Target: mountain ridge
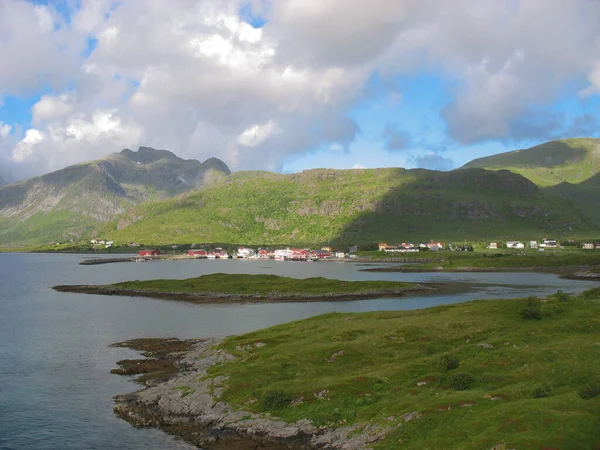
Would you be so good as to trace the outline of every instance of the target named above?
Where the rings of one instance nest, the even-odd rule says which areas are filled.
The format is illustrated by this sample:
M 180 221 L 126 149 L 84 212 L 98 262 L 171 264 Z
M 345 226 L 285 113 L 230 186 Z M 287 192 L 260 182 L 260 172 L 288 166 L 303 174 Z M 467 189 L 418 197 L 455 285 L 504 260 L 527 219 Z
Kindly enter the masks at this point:
M 559 236 L 595 234 L 600 228 L 600 212 L 595 212 L 600 186 L 600 139 L 582 138 L 553 141 L 527 149 L 477 159 L 458 169 L 449 172 L 397 168 L 335 170 L 331 169 L 312 169 L 292 174 L 281 174 L 262 171 L 231 172 L 225 163 L 216 157 L 203 161 L 181 159 L 170 151 L 141 147 L 136 151 L 126 149 L 98 160 L 79 164 L 42 176 L 0 187 L 0 244 L 39 243 L 64 239 L 84 240 L 101 232 L 115 239 L 148 243 L 239 242 L 250 244 L 353 242 L 406 239 L 488 239 L 515 238 L 518 233 L 533 238 L 542 233 Z
M 96 222 L 103 222 L 123 213 L 130 207 L 148 200 L 170 197 L 192 189 L 201 188 L 205 183 L 211 184 L 221 176 L 227 176 L 231 170 L 221 161 L 209 160 L 203 163 L 196 160 L 183 160 L 167 150 L 156 150 L 149 147 L 141 147 L 137 152 L 127 149 L 108 155 L 104 158 L 67 167 L 54 172 L 0 187 L 0 243 L 10 244 L 18 242 L 38 242 L 68 238 L 79 238 L 90 231 Z

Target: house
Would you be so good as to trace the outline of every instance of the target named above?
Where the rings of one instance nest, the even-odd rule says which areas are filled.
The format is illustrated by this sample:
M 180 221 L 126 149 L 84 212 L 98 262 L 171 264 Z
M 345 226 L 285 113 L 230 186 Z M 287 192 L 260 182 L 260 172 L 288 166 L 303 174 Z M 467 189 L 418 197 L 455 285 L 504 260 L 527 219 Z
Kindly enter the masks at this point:
M 443 250 L 444 246 L 444 244 L 440 242 L 433 242 L 426 244 L 426 246 L 429 250 L 434 251 L 436 251 Z
M 277 260 L 282 261 L 288 258 L 290 254 L 290 249 L 279 249 L 274 251 L 274 259 Z
M 99 242 L 95 239 L 91 239 L 93 240 L 90 240 L 90 244 L 94 245 L 98 243 Z
M 383 243 L 383 242 L 378 244 L 378 248 L 380 252 L 382 251 L 386 251 L 388 247 L 389 247 L 387 243 Z
M 498 248 L 498 243 L 496 242 L 492 242 L 485 248 L 490 249 L 497 250 Z
M 202 259 L 207 257 L 207 253 L 206 250 L 198 249 L 190 249 L 187 254 L 188 254 L 188 256 L 198 259 Z
M 271 252 L 267 249 L 262 249 L 262 248 L 258 250 L 258 259 L 268 259 L 270 258 L 270 254 Z
M 314 260 L 318 260 L 318 254 L 316 250 L 310 250 L 308 253 L 308 258 L 314 261 Z
M 114 243 L 114 241 L 106 241 L 105 246 L 105 248 L 109 248 L 113 247 Z
M 359 250 L 359 246 L 356 245 L 348 247 L 348 252 L 350 253 L 354 252 L 358 252 Z
M 343 252 L 336 252 L 335 255 L 336 258 L 345 258 L 346 254 Z
M 517 241 L 508 241 L 506 242 L 506 246 L 507 248 L 520 249 L 524 249 L 525 247 L 526 246 L 522 243 Z
M 220 248 L 214 248 L 216 249 L 212 252 L 211 252 L 214 256 L 215 258 L 220 259 L 228 259 L 230 256 L 226 249 Z
M 536 241 L 530 241 L 529 246 L 530 249 L 534 249 L 538 248 L 538 242 Z
M 557 243 L 556 239 L 552 238 L 545 238 L 540 245 L 540 247 L 552 248 L 556 248 L 557 247 Z
M 324 246 L 320 249 L 323 251 L 330 252 L 332 252 L 332 247 L 330 246 Z
M 139 252 L 139 256 L 144 257 L 160 256 L 160 252 L 159 250 L 155 250 L 147 249 L 146 250 L 142 250 Z
M 237 251 L 237 258 L 244 259 L 250 258 L 254 256 L 256 254 L 255 250 L 251 248 L 239 247 Z
M 291 249 L 289 250 L 289 254 L 287 257 L 288 260 L 299 261 L 304 261 L 308 260 L 309 256 L 309 251 L 308 251 L 304 249 Z
M 317 254 L 318 259 L 323 259 L 331 257 L 331 252 L 329 251 L 323 250 L 319 250 L 318 249 Z
M 582 246 L 583 249 L 595 249 L 596 246 L 592 243 L 591 243 L 585 242 L 587 243 L 583 243 Z

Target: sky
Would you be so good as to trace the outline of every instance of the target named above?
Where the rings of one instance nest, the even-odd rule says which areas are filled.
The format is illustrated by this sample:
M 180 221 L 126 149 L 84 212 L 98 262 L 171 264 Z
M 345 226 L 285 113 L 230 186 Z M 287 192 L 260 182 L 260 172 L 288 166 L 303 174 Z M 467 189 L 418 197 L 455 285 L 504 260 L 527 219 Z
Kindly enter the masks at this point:
M 173 151 L 180 157 L 202 160 L 218 156 L 234 170 L 259 169 L 288 173 L 319 167 L 335 168 L 416 167 L 440 170 L 454 169 L 475 158 L 534 145 L 561 137 L 600 136 L 600 0 L 277 0 L 0 0 L 0 180 L 15 181 L 129 148 L 146 146 Z

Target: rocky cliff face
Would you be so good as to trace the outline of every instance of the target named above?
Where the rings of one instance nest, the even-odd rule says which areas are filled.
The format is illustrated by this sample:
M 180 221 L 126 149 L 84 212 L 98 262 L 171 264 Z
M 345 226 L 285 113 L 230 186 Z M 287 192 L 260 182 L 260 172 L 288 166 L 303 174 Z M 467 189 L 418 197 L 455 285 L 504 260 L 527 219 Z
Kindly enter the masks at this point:
M 167 198 L 190 190 L 203 188 L 205 181 L 227 176 L 230 172 L 224 162 L 213 158 L 203 163 L 196 160 L 184 160 L 169 151 L 142 147 L 137 151 L 126 149 L 100 160 L 76 165 L 42 176 L 0 187 L 0 222 L 4 225 L 0 231 L 0 243 L 8 244 L 23 241 L 43 242 L 47 239 L 60 240 L 67 228 L 69 236 L 76 236 L 99 222 L 109 220 L 122 213 L 130 206 L 152 199 Z M 42 228 L 40 236 L 36 237 L 32 231 L 37 228 Z

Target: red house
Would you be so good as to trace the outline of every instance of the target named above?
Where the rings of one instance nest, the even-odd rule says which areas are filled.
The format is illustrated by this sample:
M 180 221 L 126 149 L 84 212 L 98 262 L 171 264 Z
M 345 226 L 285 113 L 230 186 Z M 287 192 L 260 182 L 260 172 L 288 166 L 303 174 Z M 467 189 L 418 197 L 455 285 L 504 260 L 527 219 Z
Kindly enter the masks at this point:
M 265 249 L 259 249 L 258 252 L 258 258 L 261 259 L 269 259 L 270 255 L 269 254 L 269 250 Z
M 331 252 L 322 250 L 320 250 L 315 253 L 317 253 L 318 259 L 322 259 L 326 258 L 331 257 Z
M 293 260 L 300 260 L 305 261 L 307 260 L 309 256 L 309 252 L 307 250 L 301 249 L 292 249 L 289 251 L 289 255 L 288 259 Z
M 139 252 L 139 256 L 143 257 L 152 256 L 158 256 L 160 255 L 160 251 L 158 250 L 142 250 Z
M 196 258 L 205 258 L 207 257 L 207 253 L 206 250 L 196 249 L 190 249 L 188 252 L 188 256 Z

